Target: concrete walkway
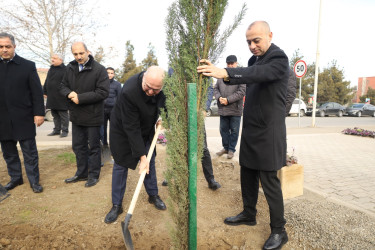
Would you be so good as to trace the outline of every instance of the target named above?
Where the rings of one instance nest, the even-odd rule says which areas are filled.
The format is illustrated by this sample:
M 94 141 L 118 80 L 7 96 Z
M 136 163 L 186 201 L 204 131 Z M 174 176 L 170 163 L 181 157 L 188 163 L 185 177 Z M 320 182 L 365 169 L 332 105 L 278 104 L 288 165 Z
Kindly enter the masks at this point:
M 304 188 L 319 194 L 331 200 L 375 216 L 375 139 L 341 134 L 342 128 L 300 128 L 288 129 L 288 154 L 293 154 L 297 157 L 299 164 L 304 165 Z M 216 157 L 215 153 L 221 149 L 221 137 L 213 130 L 207 132 L 208 136 L 208 144 L 212 157 Z M 238 153 L 236 152 L 233 160 L 238 161 Z M 372 128 L 365 128 L 375 131 L 375 126 Z

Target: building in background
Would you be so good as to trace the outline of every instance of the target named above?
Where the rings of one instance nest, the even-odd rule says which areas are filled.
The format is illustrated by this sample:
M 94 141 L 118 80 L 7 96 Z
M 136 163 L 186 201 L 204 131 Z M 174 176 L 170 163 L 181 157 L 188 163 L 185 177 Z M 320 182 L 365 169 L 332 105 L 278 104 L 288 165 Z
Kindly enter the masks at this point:
M 358 84 L 356 96 L 356 102 L 360 102 L 360 97 L 366 94 L 367 94 L 368 88 L 370 87 L 373 89 L 375 89 L 375 76 L 373 77 L 359 77 L 358 80 Z

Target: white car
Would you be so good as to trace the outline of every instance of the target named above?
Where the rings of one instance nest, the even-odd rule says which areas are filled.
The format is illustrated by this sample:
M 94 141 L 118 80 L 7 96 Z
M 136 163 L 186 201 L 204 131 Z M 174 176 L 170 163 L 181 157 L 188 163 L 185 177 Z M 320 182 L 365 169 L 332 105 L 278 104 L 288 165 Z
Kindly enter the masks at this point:
M 305 115 L 307 108 L 305 103 L 301 100 L 297 98 L 293 101 L 293 103 L 291 109 L 289 113 L 289 115 L 294 114 L 298 115 L 298 113 L 299 113 L 301 117 Z M 299 109 L 300 107 L 300 111 Z

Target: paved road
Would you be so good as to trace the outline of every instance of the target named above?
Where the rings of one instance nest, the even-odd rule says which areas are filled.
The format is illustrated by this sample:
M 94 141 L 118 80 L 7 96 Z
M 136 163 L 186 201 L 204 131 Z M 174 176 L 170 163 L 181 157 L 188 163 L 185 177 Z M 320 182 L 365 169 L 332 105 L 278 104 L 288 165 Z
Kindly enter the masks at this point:
M 298 127 L 298 117 L 288 117 L 286 121 L 287 126 L 288 151 L 291 155 L 293 151 L 300 164 L 304 165 L 304 186 L 305 188 L 323 195 L 329 199 L 348 205 L 366 212 L 371 215 L 375 216 L 375 166 L 374 162 L 375 150 L 375 139 L 340 134 L 344 128 L 359 127 L 375 131 L 375 118 L 371 117 L 341 117 L 343 118 L 333 117 L 317 118 L 317 127 L 311 128 L 311 117 L 301 117 L 301 127 Z M 71 132 L 67 138 L 60 138 L 56 136 L 51 137 L 46 135 L 53 130 L 53 122 L 47 122 L 37 129 L 37 141 L 39 149 L 62 146 L 71 145 Z M 207 138 L 208 144 L 212 157 L 217 157 L 215 153 L 221 149 L 221 138 L 219 132 L 219 117 L 210 117 L 206 118 Z M 236 152 L 233 160 L 238 162 L 238 153 Z M 237 149 L 240 147 L 238 142 Z M 220 176 L 216 177 L 220 180 Z

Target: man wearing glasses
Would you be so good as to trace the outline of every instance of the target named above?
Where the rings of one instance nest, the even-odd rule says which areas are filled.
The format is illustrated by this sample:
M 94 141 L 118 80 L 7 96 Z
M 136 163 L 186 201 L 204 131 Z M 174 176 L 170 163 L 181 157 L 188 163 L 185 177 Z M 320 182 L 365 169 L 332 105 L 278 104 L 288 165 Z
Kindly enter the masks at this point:
M 166 206 L 159 196 L 158 191 L 155 164 L 156 151 L 154 151 L 149 164 L 146 159 L 147 153 L 155 133 L 155 126 L 159 121 L 160 108 L 164 108 L 165 104 L 165 96 L 162 91 L 164 74 L 164 70 L 157 66 L 152 66 L 146 71 L 135 75 L 128 79 L 123 88 L 111 113 L 110 128 L 110 147 L 114 161 L 112 180 L 112 201 L 113 205 L 110 211 L 105 218 L 105 223 L 111 223 L 117 220 L 118 216 L 123 212 L 122 203 L 126 187 L 127 177 L 129 168 L 134 170 L 139 162 L 139 174 L 146 168 L 147 174 L 144 181 L 146 191 L 149 196 L 148 201 L 160 210 L 165 210 Z

